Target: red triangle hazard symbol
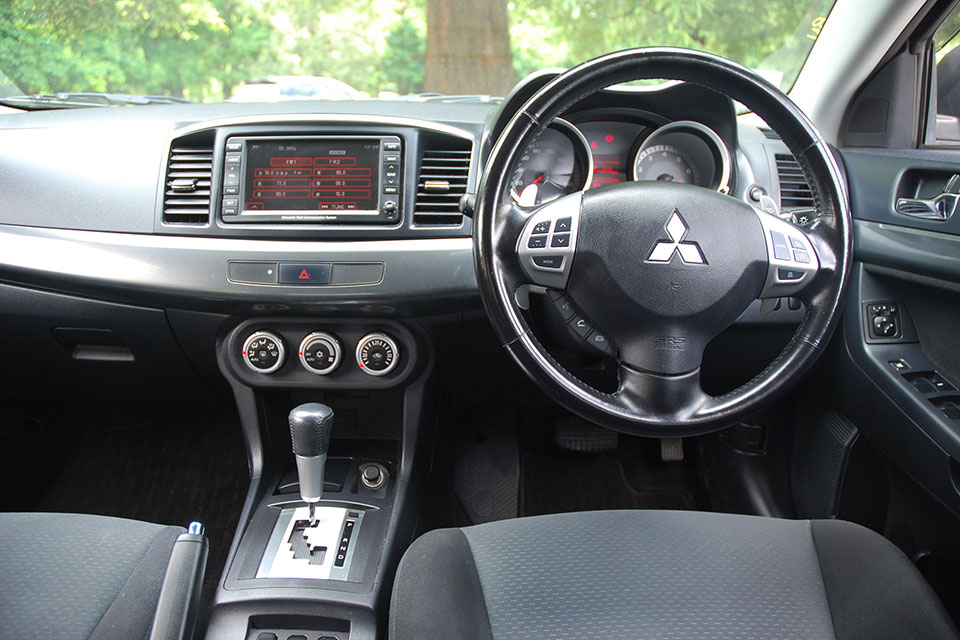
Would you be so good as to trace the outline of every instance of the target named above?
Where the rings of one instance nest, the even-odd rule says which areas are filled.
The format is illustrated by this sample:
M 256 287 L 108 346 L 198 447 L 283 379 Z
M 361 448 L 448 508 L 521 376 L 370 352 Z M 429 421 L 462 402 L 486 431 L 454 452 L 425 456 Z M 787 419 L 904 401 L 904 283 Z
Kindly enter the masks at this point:
M 309 280 L 311 277 L 307 270 L 307 269 L 304 268 L 301 272 L 298 277 L 298 279 L 302 279 Z

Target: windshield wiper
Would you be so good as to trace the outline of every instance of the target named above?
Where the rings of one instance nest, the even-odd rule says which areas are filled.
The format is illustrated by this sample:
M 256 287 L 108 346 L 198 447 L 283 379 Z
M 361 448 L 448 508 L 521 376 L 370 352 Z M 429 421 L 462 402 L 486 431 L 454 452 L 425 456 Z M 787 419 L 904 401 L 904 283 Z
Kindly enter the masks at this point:
M 413 94 L 406 96 L 400 96 L 400 99 L 429 102 L 446 102 L 453 103 L 460 102 L 483 103 L 492 103 L 499 104 L 504 98 L 482 94 L 449 95 L 432 92 L 424 92 L 426 93 Z
M 115 93 L 75 92 L 60 92 L 13 96 L 0 99 L 0 104 L 29 109 L 48 109 L 99 106 L 105 107 L 123 105 L 171 104 L 192 103 L 192 101 L 184 98 L 158 95 L 139 95 Z

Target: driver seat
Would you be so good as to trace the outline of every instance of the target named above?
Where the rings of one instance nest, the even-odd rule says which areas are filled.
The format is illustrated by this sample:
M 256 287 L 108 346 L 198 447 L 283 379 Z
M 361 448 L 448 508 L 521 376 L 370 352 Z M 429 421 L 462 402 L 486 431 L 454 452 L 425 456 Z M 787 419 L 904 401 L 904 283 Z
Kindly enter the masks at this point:
M 908 559 L 885 538 L 859 525 L 837 520 L 800 521 L 713 513 L 645 510 L 582 512 L 514 519 L 467 527 L 431 531 L 417 539 L 406 552 L 396 574 L 389 623 L 389 640 L 502 640 L 606 638 L 615 639 L 814 639 L 958 638 L 957 630 L 932 589 Z

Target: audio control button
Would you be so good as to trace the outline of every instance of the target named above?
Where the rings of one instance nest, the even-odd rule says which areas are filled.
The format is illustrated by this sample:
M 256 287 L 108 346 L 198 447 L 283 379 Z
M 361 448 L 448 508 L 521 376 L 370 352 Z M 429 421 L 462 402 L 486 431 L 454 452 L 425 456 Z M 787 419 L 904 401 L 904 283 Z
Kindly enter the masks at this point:
M 359 341 L 356 351 L 356 360 L 360 368 L 366 373 L 373 376 L 383 376 L 388 374 L 397 366 L 399 359 L 399 349 L 393 338 L 383 333 L 369 333 Z
M 286 353 L 283 340 L 275 334 L 267 331 L 259 331 L 250 335 L 243 344 L 242 358 L 247 367 L 260 374 L 269 374 L 279 369 L 284 363 Z

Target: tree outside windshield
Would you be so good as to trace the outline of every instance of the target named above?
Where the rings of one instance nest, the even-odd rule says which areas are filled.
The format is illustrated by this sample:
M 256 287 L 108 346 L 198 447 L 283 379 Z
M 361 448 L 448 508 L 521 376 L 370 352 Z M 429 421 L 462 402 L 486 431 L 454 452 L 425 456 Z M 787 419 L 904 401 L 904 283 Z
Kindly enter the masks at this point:
M 100 92 L 171 96 L 206 102 L 328 98 L 389 97 L 420 93 L 505 95 L 518 80 L 534 70 L 549 67 L 568 67 L 603 53 L 636 46 L 671 45 L 710 51 L 752 67 L 786 91 L 791 86 L 832 7 L 830 0 L 486 0 L 6 0 L 0 3 L 0 96 L 62 92 Z

